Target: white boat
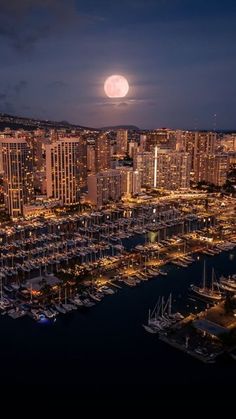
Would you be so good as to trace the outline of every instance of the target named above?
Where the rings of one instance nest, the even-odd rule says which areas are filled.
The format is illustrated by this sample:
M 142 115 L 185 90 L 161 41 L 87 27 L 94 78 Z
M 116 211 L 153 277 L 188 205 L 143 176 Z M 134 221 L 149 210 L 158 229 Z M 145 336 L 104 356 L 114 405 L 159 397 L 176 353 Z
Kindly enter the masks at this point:
M 55 304 L 55 307 L 58 312 L 62 314 L 65 314 L 66 312 L 66 311 L 61 305 L 57 304 Z
M 155 334 L 159 331 L 153 327 L 145 325 L 143 325 L 144 329 L 148 332 L 152 334 Z
M 194 285 L 191 285 L 191 288 L 193 292 L 199 296 L 212 301 L 217 302 L 217 301 L 221 301 L 222 297 L 222 295 L 220 291 L 214 289 L 214 269 L 212 269 L 212 284 L 211 288 L 206 287 L 206 273 L 205 262 L 204 260 L 203 279 L 203 283 L 202 287 Z

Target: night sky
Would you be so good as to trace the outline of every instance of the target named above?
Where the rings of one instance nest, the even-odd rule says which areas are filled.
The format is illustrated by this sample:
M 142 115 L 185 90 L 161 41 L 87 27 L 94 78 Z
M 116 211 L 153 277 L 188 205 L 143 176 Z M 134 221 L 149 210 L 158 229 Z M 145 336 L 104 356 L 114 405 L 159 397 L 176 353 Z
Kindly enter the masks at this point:
M 19 115 L 36 117 L 44 119 L 65 120 L 83 125 L 94 127 L 121 124 L 134 124 L 142 128 L 156 128 L 161 127 L 207 129 L 236 129 L 236 0 L 85 0 L 0 0 L 0 111 Z M 129 95 L 122 99 L 110 99 L 105 97 L 103 86 L 105 79 L 112 74 L 122 74 L 128 79 L 130 86 Z

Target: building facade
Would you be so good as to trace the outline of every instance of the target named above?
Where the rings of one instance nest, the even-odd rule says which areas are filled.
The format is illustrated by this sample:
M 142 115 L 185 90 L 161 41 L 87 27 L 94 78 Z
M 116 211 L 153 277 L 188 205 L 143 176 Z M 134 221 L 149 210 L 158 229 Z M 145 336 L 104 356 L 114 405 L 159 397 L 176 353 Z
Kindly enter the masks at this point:
M 97 173 L 101 171 L 110 169 L 111 165 L 111 155 L 110 140 L 108 137 L 106 133 L 103 133 L 96 137 L 95 142 L 95 169 L 96 173 Z
M 154 160 L 153 156 L 154 156 L 153 152 L 138 152 L 134 157 L 134 161 L 133 166 L 135 171 L 138 171 L 140 178 L 140 183 L 142 188 L 144 188 L 153 187 L 154 177 Z
M 7 139 L 4 138 L 0 139 L 1 154 L 2 158 L 3 179 L 4 199 L 7 212 L 12 218 L 16 218 L 24 214 L 24 204 L 28 204 L 32 200 L 34 191 L 33 190 L 33 171 L 32 152 L 31 148 L 25 139 L 8 137 Z
M 154 180 L 153 184 L 154 188 L 161 188 L 169 190 L 188 189 L 190 186 L 190 155 L 187 153 L 161 150 L 156 147 L 154 153 Z
M 129 197 L 139 194 L 141 192 L 141 188 L 139 172 L 136 169 L 136 171 L 129 167 L 121 167 L 116 169 L 119 171 L 121 175 L 121 192 L 122 196 Z
M 127 154 L 128 148 L 128 131 L 126 130 L 121 129 L 117 131 L 116 140 L 116 151 L 117 155 L 121 156 L 125 156 Z
M 227 174 L 229 170 L 230 160 L 229 156 L 223 152 L 218 154 L 202 155 L 200 161 L 199 181 L 203 181 L 207 183 L 213 184 L 217 186 L 223 186 L 227 179 Z
M 46 173 L 47 195 L 48 198 L 53 198 L 59 200 L 64 205 L 74 204 L 79 202 L 80 190 L 80 176 L 81 154 L 80 156 L 81 145 L 80 138 L 73 138 L 61 138 L 51 143 L 46 145 Z
M 104 171 L 94 174 L 90 174 L 88 177 L 88 198 L 90 202 L 98 208 L 100 208 L 109 203 L 115 202 L 119 202 L 122 194 L 121 189 L 121 173 L 117 170 L 109 169 L 111 170 Z

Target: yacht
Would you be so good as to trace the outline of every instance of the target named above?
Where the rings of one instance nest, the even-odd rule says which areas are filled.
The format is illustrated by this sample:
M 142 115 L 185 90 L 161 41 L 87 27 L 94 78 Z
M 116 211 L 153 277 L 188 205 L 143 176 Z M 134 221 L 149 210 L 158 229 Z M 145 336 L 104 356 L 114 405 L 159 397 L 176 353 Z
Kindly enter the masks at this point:
M 212 269 L 212 280 L 211 284 L 212 284 L 211 288 L 208 288 L 206 285 L 206 271 L 205 262 L 204 260 L 203 278 L 203 282 L 202 286 L 191 285 L 191 290 L 196 294 L 199 296 L 212 301 L 217 302 L 217 301 L 221 301 L 222 297 L 222 295 L 220 291 L 214 289 L 214 269 Z

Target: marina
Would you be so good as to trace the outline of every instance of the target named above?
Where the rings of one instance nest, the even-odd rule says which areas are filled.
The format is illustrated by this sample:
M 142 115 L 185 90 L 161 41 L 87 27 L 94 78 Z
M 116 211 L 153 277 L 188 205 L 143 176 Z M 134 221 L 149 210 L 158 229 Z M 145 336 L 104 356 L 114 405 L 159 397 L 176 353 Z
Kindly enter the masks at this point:
M 168 203 L 149 204 L 130 207 L 120 207 L 113 210 L 87 214 L 83 216 L 76 215 L 44 221 L 25 222 L 16 226 L 1 231 L 0 278 L 0 311 L 14 319 L 27 315 L 37 321 L 44 319 L 54 319 L 59 315 L 83 308 L 89 308 L 101 302 L 103 298 L 116 292 L 118 286 L 135 287 L 153 278 L 164 278 L 169 275 L 165 267 L 171 264 L 180 268 L 187 268 L 198 260 L 201 254 L 213 256 L 225 251 L 233 250 L 236 245 L 236 235 L 233 228 L 223 233 L 221 224 L 216 219 L 214 215 L 197 215 L 190 212 L 186 214 Z M 215 290 L 215 281 L 212 276 L 211 289 L 211 300 L 220 301 L 227 287 L 233 289 L 232 284 L 220 281 Z M 203 296 L 210 293 L 203 280 L 202 288 L 192 284 L 192 291 Z
M 219 359 L 214 365 L 214 370 L 211 364 L 199 362 L 197 353 L 193 357 L 159 339 L 156 334 L 147 333 L 141 325 L 147 320 L 148 309 L 155 306 L 159 296 L 164 296 L 166 301 L 172 292 L 172 312 L 180 312 L 186 317 L 190 312 L 195 313 L 200 312 L 206 307 L 206 303 L 189 296 L 190 283 L 201 284 L 203 263 L 206 259 L 206 270 L 209 275 L 213 266 L 219 277 L 223 275 L 227 277 L 235 272 L 236 252 L 232 251 L 212 256 L 203 255 L 187 268 L 169 265 L 166 269 L 169 275 L 142 282 L 139 286 L 116 288 L 116 294 L 107 297 L 86 311 L 82 310 L 72 310 L 66 315 L 60 315 L 53 319 L 34 323 L 28 316 L 15 320 L 5 316 L 0 316 L 2 343 L 2 355 L 6 358 L 2 370 L 2 380 L 10 385 L 13 376 L 17 385 L 25 385 L 37 375 L 35 388 L 63 395 L 65 391 L 63 381 L 68 383 L 70 394 L 77 394 L 86 395 L 91 385 L 91 376 L 93 376 L 93 393 L 99 392 L 99 388 L 111 379 L 112 375 L 116 373 L 116 381 L 106 394 L 114 393 L 120 386 L 131 395 L 145 395 L 156 394 L 157 388 L 160 394 L 170 386 L 169 381 L 171 376 L 171 388 L 179 387 L 185 390 L 188 386 L 205 387 L 209 385 L 220 386 L 222 382 L 229 382 L 235 375 L 235 361 Z M 45 371 L 49 368 L 54 381 L 53 390 L 45 380 Z M 19 348 L 17 358 L 13 360 L 11 355 L 15 345 Z M 148 388 L 140 388 L 140 380 L 150 383 Z M 128 377 L 124 383 L 124 376 Z
M 157 216 L 153 206 L 148 204 L 145 211 L 143 204 L 136 209 L 134 220 L 129 219 L 130 210 L 106 211 L 88 215 L 52 219 L 48 222 L 24 222 L 17 229 L 2 231 L 0 292 L 0 321 L 3 339 L 2 352 L 7 360 L 16 343 L 21 349 L 18 355 L 19 363 L 13 362 L 4 369 L 3 379 L 9 382 L 10 377 L 17 375 L 33 380 L 32 369 L 37 375 L 37 388 L 50 389 L 44 378 L 45 368 L 49 368 L 58 383 L 53 383 L 53 390 L 60 394 L 62 387 L 61 380 L 69 382 L 72 394 L 78 389 L 83 394 L 90 385 L 92 375 L 94 391 L 99 391 L 101 378 L 103 385 L 111 379 L 110 364 L 117 378 L 116 386 L 124 386 L 127 392 L 139 394 L 141 389 L 136 387 L 136 382 L 150 380 L 150 370 L 159 376 L 162 384 L 159 390 L 168 387 L 167 372 L 176 374 L 176 379 L 172 376 L 172 386 L 191 382 L 197 385 L 201 384 L 201 364 L 208 368 L 215 360 L 214 371 L 208 371 L 209 377 L 222 380 L 221 362 L 225 352 L 210 346 L 206 348 L 200 333 L 205 333 L 199 314 L 215 305 L 213 301 L 207 300 L 192 292 L 193 287 L 203 288 L 207 294 L 213 288 L 220 291 L 224 300 L 228 294 L 234 296 L 236 235 L 233 216 L 226 219 L 224 212 L 216 219 L 214 213 L 185 214 L 179 215 L 179 211 L 173 211 L 165 204 L 155 228 L 150 228 Z M 147 322 L 149 309 L 155 308 L 158 328 Z M 225 374 L 233 374 L 227 367 L 227 362 L 234 362 L 230 349 L 227 357 Z M 187 323 L 197 321 L 199 332 L 193 331 Z M 83 380 L 79 384 L 77 379 L 71 377 L 71 370 Z M 206 262 L 206 286 L 203 282 L 204 261 Z M 127 370 L 130 378 L 124 385 L 123 380 Z M 185 364 L 185 376 L 179 366 Z M 35 366 L 36 353 L 38 362 Z M 84 221 L 87 228 L 82 227 Z

